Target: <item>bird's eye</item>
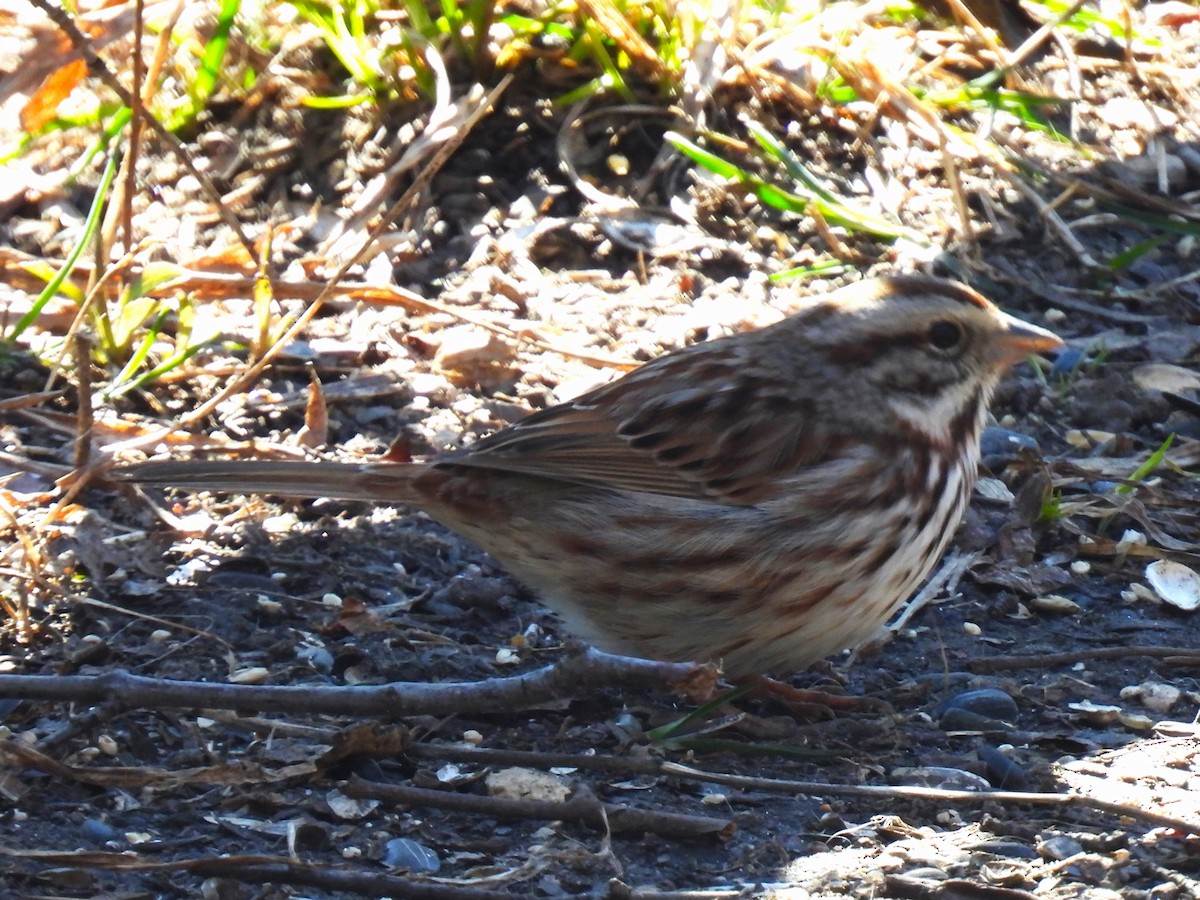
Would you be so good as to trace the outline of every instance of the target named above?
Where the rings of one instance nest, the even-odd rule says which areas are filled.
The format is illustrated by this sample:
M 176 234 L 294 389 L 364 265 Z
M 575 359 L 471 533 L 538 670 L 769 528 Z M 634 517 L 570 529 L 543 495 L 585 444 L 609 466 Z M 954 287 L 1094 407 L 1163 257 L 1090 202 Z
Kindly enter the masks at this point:
M 940 350 L 951 350 L 961 342 L 963 335 L 962 329 L 957 323 L 942 319 L 931 326 L 928 334 L 928 338 L 931 345 Z

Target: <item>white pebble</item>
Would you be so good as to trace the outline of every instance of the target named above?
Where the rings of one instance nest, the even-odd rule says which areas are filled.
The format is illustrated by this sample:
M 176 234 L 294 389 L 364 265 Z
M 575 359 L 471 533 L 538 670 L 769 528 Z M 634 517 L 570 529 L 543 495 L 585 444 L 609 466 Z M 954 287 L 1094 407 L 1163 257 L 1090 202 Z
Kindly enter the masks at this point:
M 1182 690 L 1172 685 L 1155 682 L 1145 682 L 1139 685 L 1125 687 L 1119 692 L 1122 700 L 1138 700 L 1145 707 L 1155 712 L 1165 713 L 1182 697 Z
M 977 623 L 967 621 L 969 622 L 964 622 L 962 627 L 965 634 L 972 636 L 980 636 L 982 633 L 982 629 Z
M 259 666 L 251 666 L 235 671 L 230 677 L 230 683 L 235 684 L 259 684 L 264 682 L 270 674 L 267 668 Z
M 1030 607 L 1040 612 L 1056 614 L 1074 614 L 1080 612 L 1080 607 L 1077 603 L 1062 595 L 1048 595 L 1035 598 L 1030 602 Z
M 256 600 L 256 606 L 262 612 L 266 614 L 275 615 L 280 613 L 283 607 L 281 603 L 264 595 L 259 595 Z

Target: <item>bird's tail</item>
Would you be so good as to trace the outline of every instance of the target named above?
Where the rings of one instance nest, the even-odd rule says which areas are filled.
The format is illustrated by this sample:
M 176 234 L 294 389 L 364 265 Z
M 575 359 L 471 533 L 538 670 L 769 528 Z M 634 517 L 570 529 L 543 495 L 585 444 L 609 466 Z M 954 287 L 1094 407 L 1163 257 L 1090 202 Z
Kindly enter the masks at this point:
M 420 464 L 392 463 L 346 463 L 326 461 L 266 460 L 166 460 L 146 462 L 115 468 L 109 474 L 113 479 L 132 483 L 173 487 L 184 489 L 253 494 L 271 494 L 303 498 L 331 498 L 396 503 L 410 502 L 416 499 L 412 484 L 414 478 L 427 468 Z

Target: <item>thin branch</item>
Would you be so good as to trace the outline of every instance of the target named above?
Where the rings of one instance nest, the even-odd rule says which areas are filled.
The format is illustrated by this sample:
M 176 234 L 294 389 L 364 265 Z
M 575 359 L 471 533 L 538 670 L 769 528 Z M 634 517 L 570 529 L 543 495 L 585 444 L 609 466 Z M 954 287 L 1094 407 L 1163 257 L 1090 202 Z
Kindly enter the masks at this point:
M 1119 659 L 1142 657 L 1176 660 L 1182 663 L 1200 664 L 1200 651 L 1194 648 L 1161 646 L 1134 646 L 1130 647 L 1103 647 L 1064 652 L 990 657 L 972 660 L 969 665 L 972 672 L 986 673 L 1025 668 L 1047 668 L 1074 664 L 1083 661 Z
M 186 872 L 195 876 L 229 878 L 260 885 L 301 885 L 341 892 L 352 892 L 371 897 L 395 896 L 420 900 L 512 900 L 513 893 L 498 891 L 419 881 L 386 874 L 367 873 L 360 870 L 335 869 L 278 857 L 252 855 L 207 857 L 164 862 L 152 861 L 136 854 L 89 851 L 66 852 L 26 850 L 0 845 L 0 856 L 48 865 L 130 872 Z
M 602 802 L 589 792 L 578 793 L 563 802 L 515 799 L 380 783 L 353 776 L 341 789 L 346 796 L 357 799 L 375 799 L 398 805 L 426 807 L 488 816 L 499 819 L 516 819 L 578 822 L 611 833 L 653 833 L 664 837 L 685 839 L 716 838 L 723 842 L 733 837 L 736 827 L 731 820 L 675 813 Z
M 909 786 L 831 784 L 745 776 L 705 771 L 675 763 L 663 761 L 660 768 L 661 774 L 753 790 L 822 796 L 844 796 L 894 800 L 900 798 L 971 804 L 993 803 L 1026 804 L 1045 807 L 1089 809 L 1135 820 L 1152 825 L 1174 829 L 1182 833 L 1200 835 L 1200 821 L 1191 821 L 1154 812 L 1140 807 L 1107 801 L 1081 794 L 1040 792 L 954 790 Z
M 713 667 L 665 663 L 612 655 L 589 649 L 569 654 L 556 663 L 525 674 L 477 682 L 423 683 L 396 682 L 374 686 L 287 685 L 275 686 L 221 684 L 155 679 L 116 670 L 97 676 L 56 676 L 0 675 L 0 697 L 82 703 L 121 702 L 128 708 L 221 708 L 295 714 L 322 714 L 349 717 L 397 717 L 423 715 L 479 714 L 525 709 L 590 690 L 613 688 L 632 690 L 654 687 L 701 693 L 715 683 L 716 673 Z

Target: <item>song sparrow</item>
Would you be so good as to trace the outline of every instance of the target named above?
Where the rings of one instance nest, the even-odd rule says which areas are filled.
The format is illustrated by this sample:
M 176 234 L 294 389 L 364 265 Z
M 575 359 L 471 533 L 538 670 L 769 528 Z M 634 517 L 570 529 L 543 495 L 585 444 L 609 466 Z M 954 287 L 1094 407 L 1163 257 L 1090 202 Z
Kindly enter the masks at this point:
M 730 676 L 794 670 L 871 636 L 930 572 L 960 521 L 975 479 L 981 430 L 993 387 L 1010 364 L 1063 343 L 1046 330 L 1015 320 L 965 286 L 924 277 L 895 277 L 863 282 L 822 298 L 777 324 L 672 352 L 570 402 L 543 410 L 462 450 L 421 462 L 161 461 L 114 470 L 120 479 L 180 487 L 411 504 L 478 544 L 539 593 L 577 635 L 605 650 L 664 660 L 720 662 Z

